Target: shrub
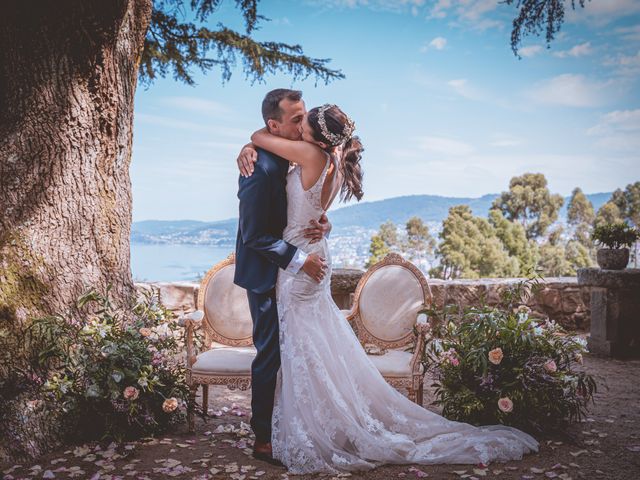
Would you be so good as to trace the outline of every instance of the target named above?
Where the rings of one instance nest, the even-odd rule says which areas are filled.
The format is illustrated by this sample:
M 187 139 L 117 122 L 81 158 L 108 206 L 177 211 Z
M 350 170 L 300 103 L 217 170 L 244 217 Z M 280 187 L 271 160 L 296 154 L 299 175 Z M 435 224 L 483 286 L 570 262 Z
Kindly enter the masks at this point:
M 170 425 L 184 420 L 184 407 L 189 394 L 185 379 L 186 372 L 179 358 L 181 351 L 177 324 L 170 319 L 171 315 L 160 303 L 157 292 L 151 292 L 129 312 L 119 311 L 109 302 L 108 293 L 102 295 L 91 289 L 77 301 L 80 311 L 92 310 L 85 318 L 67 318 L 56 316 L 34 320 L 28 330 L 28 343 L 48 346 L 39 350 L 38 367 L 47 373 L 41 388 L 48 400 L 58 405 L 72 422 L 80 419 L 75 434 L 82 439 L 108 438 L 120 441 L 163 431 Z
M 582 354 L 586 351 L 585 342 L 578 338 L 569 336 L 552 321 L 540 321 L 531 317 L 529 308 L 522 304 L 537 284 L 537 280 L 528 280 L 506 290 L 498 306 L 469 307 L 462 310 L 450 305 L 441 310 L 429 310 L 428 315 L 437 317 L 441 326 L 434 334 L 423 355 L 424 366 L 434 374 L 435 404 L 443 407 L 443 415 L 450 419 L 478 425 L 504 424 L 532 432 L 543 432 L 559 428 L 583 417 L 596 389 L 594 378 L 583 372 L 574 370 L 574 365 L 582 363 Z M 453 313 L 459 317 L 459 324 L 448 320 Z
M 612 249 L 617 249 L 630 246 L 640 237 L 638 230 L 624 222 L 619 222 L 615 223 L 607 224 L 596 226 L 592 235 L 593 240 L 600 245 Z

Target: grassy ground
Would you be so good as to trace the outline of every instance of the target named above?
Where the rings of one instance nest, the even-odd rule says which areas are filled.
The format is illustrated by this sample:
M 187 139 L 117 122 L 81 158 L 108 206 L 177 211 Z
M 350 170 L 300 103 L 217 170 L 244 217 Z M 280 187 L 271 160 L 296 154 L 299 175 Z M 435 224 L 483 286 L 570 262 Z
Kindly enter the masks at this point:
M 288 476 L 286 470 L 255 460 L 250 456 L 252 440 L 248 425 L 250 393 L 229 391 L 219 387 L 212 387 L 210 395 L 210 418 L 197 420 L 196 435 L 191 435 L 183 428 L 157 439 L 147 439 L 127 445 L 123 450 L 116 450 L 114 445 L 80 445 L 52 453 L 29 465 L 3 466 L 3 479 L 73 478 L 98 480 L 137 479 L 228 479 L 239 480 L 335 478 L 329 475 Z M 383 480 L 400 478 L 463 479 L 544 479 L 551 478 L 633 480 L 640 479 L 640 360 L 620 361 L 587 356 L 584 367 L 597 377 L 599 390 L 589 417 L 583 422 L 573 426 L 561 436 L 542 438 L 540 451 L 519 461 L 485 467 L 464 465 L 412 466 L 385 466 L 365 473 L 343 474 L 342 478 Z M 425 395 L 425 405 L 431 409 L 429 395 Z

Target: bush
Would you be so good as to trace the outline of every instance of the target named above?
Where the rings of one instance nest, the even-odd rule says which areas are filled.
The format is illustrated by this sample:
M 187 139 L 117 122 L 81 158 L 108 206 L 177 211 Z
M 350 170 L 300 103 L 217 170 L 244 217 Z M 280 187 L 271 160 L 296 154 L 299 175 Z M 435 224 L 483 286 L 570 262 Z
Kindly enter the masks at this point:
M 118 312 L 110 302 L 107 293 L 103 295 L 91 290 L 78 300 L 80 311 L 91 309 L 94 313 L 80 319 L 57 316 L 34 320 L 28 330 L 28 343 L 48 346 L 39 350 L 39 369 L 48 372 L 41 386 L 46 398 L 63 410 L 72 422 L 81 419 L 74 434 L 83 439 L 109 438 L 120 441 L 164 431 L 169 425 L 183 421 L 188 391 L 184 367 L 179 360 L 181 350 L 177 324 L 170 320 L 171 314 L 159 302 L 157 292 L 151 292 L 129 312 Z
M 423 360 L 425 367 L 433 373 L 436 400 L 434 404 L 442 406 L 444 417 L 477 425 L 503 424 L 538 433 L 560 428 L 571 422 L 579 420 L 584 414 L 596 388 L 593 378 L 588 374 L 574 370 L 574 365 L 582 363 L 582 354 L 586 351 L 584 340 L 566 335 L 555 322 L 537 320 L 531 317 L 529 308 L 522 304 L 537 284 L 537 280 L 528 280 L 506 291 L 499 306 L 468 307 L 461 311 L 456 307 L 450 305 L 442 310 L 429 310 L 428 314 L 440 321 L 441 327 L 434 332 L 434 337 L 425 349 Z M 448 320 L 452 314 L 459 317 L 459 324 Z
M 601 245 L 611 249 L 617 249 L 630 246 L 640 237 L 638 230 L 623 222 L 613 223 L 596 226 L 593 232 L 592 237 L 594 241 Z

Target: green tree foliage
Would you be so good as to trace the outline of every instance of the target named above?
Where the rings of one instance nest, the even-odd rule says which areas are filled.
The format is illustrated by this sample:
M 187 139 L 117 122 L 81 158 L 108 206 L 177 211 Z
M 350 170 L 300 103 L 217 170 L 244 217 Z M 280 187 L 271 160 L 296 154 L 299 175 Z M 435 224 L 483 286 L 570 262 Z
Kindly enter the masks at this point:
M 535 239 L 543 236 L 550 225 L 557 220 L 559 211 L 563 203 L 562 197 L 557 194 L 551 194 L 547 186 L 547 181 L 544 174 L 527 173 L 518 177 L 513 177 L 510 181 L 508 192 L 502 192 L 501 196 L 494 201 L 493 208 L 500 209 L 507 219 L 520 222 L 523 226 L 529 239 Z
M 193 69 L 206 72 L 214 68 L 220 68 L 224 82 L 229 79 L 239 57 L 242 62 L 244 73 L 252 82 L 262 80 L 265 75 L 283 71 L 291 74 L 294 80 L 307 78 L 311 74 L 327 83 L 331 80 L 345 78 L 341 72 L 327 67 L 329 59 L 315 59 L 304 55 L 301 46 L 271 41 L 259 42 L 250 37 L 260 21 L 268 20 L 257 12 L 258 0 L 236 0 L 236 5 L 244 16 L 245 32 L 238 32 L 219 23 L 215 29 L 209 28 L 211 17 L 218 9 L 223 0 L 156 0 L 153 4 L 151 23 L 146 36 L 141 61 L 138 67 L 141 81 L 148 85 L 156 78 L 171 74 L 173 78 L 190 85 L 194 84 Z
M 390 221 L 381 224 L 378 233 L 372 236 L 369 250 L 370 256 L 365 265 L 366 268 L 369 268 L 382 260 L 385 256 L 398 247 L 398 238 L 396 225 Z
M 538 260 L 538 248 L 537 243 L 533 240 L 527 239 L 524 227 L 519 223 L 510 221 L 505 218 L 500 210 L 496 209 L 492 209 L 489 213 L 489 222 L 494 227 L 497 236 L 510 256 L 516 258 L 519 264 L 518 275 L 523 276 L 534 268 Z
M 371 267 L 383 259 L 390 251 L 389 247 L 385 243 L 381 236 L 377 234 L 372 236 L 369 250 L 370 256 L 368 260 L 365 264 L 366 269 Z
M 559 32 L 564 21 L 565 9 L 570 3 L 564 0 L 503 0 L 507 5 L 511 5 L 515 4 L 518 10 L 518 14 L 513 21 L 511 36 L 511 45 L 513 53 L 520 59 L 518 50 L 523 38 L 528 35 L 538 35 L 544 31 L 547 47 Z M 584 7 L 586 0 L 570 0 L 571 8 L 575 10 L 576 6 Z
M 397 247 L 399 242 L 398 238 L 397 227 L 392 221 L 389 220 L 380 225 L 379 234 L 385 243 L 390 249 Z
M 567 258 L 566 248 L 562 238 L 563 232 L 562 227 L 557 227 L 549 233 L 548 239 L 540 247 L 540 258 L 538 266 L 543 276 L 550 276 L 554 277 L 575 275 L 575 270 Z
M 447 279 L 452 278 L 507 277 L 517 275 L 519 271 L 519 265 L 517 259 L 511 258 L 496 234 L 496 230 L 487 219 L 473 216 L 471 209 L 466 205 L 450 207 L 448 216 L 443 223 L 443 228 L 440 234 L 441 242 L 438 248 L 439 266 L 431 270 L 432 275 Z
M 577 269 L 590 267 L 594 265 L 594 250 L 591 246 L 587 246 L 577 240 L 569 240 L 565 246 L 565 258 L 570 265 L 572 270 L 571 275 L 576 275 Z
M 567 260 L 575 272 L 579 268 L 585 268 L 594 265 L 596 252 L 591 239 L 591 235 L 595 218 L 595 212 L 592 204 L 578 186 L 573 191 L 568 205 L 567 216 L 567 221 L 572 230 L 572 236 L 565 246 L 565 251 Z
M 592 224 L 595 219 L 595 214 L 593 206 L 586 196 L 578 186 L 573 191 L 568 204 L 567 217 L 569 225 L 576 226 L 583 223 Z
M 623 220 L 619 207 L 611 200 L 601 206 L 597 213 L 594 225 L 596 227 L 603 225 L 616 223 Z
M 433 255 L 436 244 L 435 240 L 430 233 L 428 227 L 421 218 L 414 216 L 407 221 L 406 226 L 406 239 L 402 242 L 401 247 L 404 254 L 412 261 Z
M 617 206 L 623 219 L 628 220 L 637 226 L 640 226 L 640 180 L 632 184 L 628 184 L 624 190 L 618 189 L 612 193 L 612 197 L 610 201 Z

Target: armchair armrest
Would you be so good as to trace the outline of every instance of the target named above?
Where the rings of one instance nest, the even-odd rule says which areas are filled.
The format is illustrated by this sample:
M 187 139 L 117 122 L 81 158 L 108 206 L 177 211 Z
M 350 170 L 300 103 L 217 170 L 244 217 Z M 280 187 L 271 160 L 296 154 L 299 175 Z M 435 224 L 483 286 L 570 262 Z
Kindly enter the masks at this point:
M 200 310 L 198 310 L 182 316 L 178 319 L 178 324 L 185 327 L 186 339 L 185 341 L 187 353 L 187 365 L 189 368 L 196 362 L 195 347 L 193 340 L 193 335 L 194 329 L 201 326 L 204 316 L 204 312 Z
M 423 350 L 429 333 L 431 332 L 431 326 L 428 322 L 428 317 L 425 312 L 420 312 L 417 318 L 417 322 L 415 326 L 417 333 L 417 339 L 413 354 L 410 363 L 412 371 L 414 374 L 419 372 L 419 367 Z

